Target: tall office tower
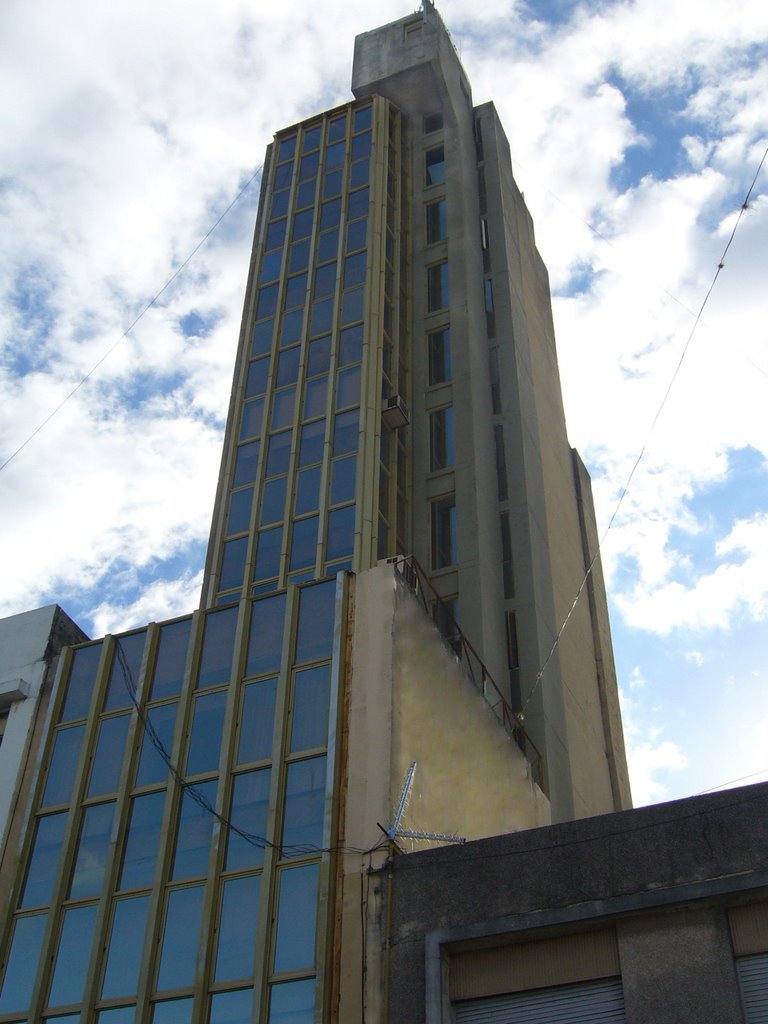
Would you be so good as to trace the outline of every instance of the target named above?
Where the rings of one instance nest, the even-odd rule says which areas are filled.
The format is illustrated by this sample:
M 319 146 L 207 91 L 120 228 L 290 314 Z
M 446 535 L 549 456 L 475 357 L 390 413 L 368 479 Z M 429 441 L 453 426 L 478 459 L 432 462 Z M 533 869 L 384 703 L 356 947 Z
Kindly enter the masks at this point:
M 15 847 L 0 865 L 0 1023 L 167 1024 L 305 1023 L 387 1018 L 388 851 L 422 833 L 476 838 L 619 808 L 629 800 L 604 596 L 597 563 L 554 653 L 548 655 L 597 550 L 588 477 L 566 442 L 546 277 L 493 105 L 473 108 L 467 79 L 440 18 L 428 3 L 424 11 L 356 39 L 352 102 L 279 132 L 267 153 L 201 608 L 192 615 L 66 649 L 52 687 L 39 752 L 11 825 Z

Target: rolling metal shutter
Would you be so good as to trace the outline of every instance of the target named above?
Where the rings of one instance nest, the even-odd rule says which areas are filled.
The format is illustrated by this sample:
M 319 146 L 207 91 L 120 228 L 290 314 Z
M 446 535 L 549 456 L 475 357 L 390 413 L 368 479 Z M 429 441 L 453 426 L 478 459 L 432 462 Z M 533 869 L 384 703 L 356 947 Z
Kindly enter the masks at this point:
M 623 1024 L 625 1020 L 623 992 L 620 977 L 599 980 L 468 1001 L 454 1004 L 456 1024 Z M 761 1021 L 768 1018 L 754 1018 Z
M 768 1024 L 768 952 L 736 958 L 736 966 L 744 1007 L 746 1024 Z

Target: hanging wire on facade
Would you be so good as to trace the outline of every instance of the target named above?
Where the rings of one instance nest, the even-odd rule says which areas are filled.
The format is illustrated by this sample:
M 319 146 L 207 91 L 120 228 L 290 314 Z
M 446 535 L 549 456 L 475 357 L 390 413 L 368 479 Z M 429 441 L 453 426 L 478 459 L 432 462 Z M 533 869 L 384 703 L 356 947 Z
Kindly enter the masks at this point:
M 229 204 L 188 255 L 150 300 L 144 306 L 132 322 L 91 368 L 48 415 L 7 458 L 0 466 L 0 473 L 6 468 L 48 424 L 90 379 L 93 375 L 115 350 L 128 336 L 151 308 L 155 306 L 159 299 L 177 279 L 261 173 L 263 169 L 263 163 L 248 179 Z
M 762 156 L 745 197 L 741 205 L 734 225 L 716 268 L 712 281 L 700 305 L 694 321 L 663 396 L 650 425 L 640 450 L 634 462 L 609 521 L 601 537 L 595 553 L 586 571 L 571 605 L 556 635 L 548 654 L 538 672 L 531 690 L 522 707 L 521 716 L 525 712 L 537 689 L 542 682 L 546 668 L 554 655 L 564 631 L 574 612 L 600 554 L 600 550 L 616 519 L 637 470 L 645 454 L 649 440 L 666 405 L 682 366 L 703 313 L 725 264 L 725 260 L 743 216 L 748 209 L 753 190 L 768 155 L 768 145 Z

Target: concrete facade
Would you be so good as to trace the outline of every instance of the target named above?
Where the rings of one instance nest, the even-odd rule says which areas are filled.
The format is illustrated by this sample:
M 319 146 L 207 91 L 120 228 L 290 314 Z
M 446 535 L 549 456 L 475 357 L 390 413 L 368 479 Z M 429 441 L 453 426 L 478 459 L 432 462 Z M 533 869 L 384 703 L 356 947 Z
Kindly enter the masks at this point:
M 609 972 L 620 974 L 627 1019 L 635 1024 L 677 1024 L 683 1020 L 706 1024 L 743 1024 L 745 1018 L 736 975 L 740 955 L 768 951 L 768 874 L 764 853 L 768 839 L 768 785 L 764 784 L 550 827 L 392 859 L 377 880 L 382 894 L 391 883 L 391 931 L 390 1020 L 411 1024 L 452 1022 L 459 1000 L 516 991 L 529 986 L 519 976 L 529 968 L 505 969 L 504 963 L 515 965 L 515 952 L 530 953 L 537 963 L 552 961 L 547 981 L 537 975 L 530 988 L 574 981 L 572 964 L 597 932 L 610 934 L 619 958 Z M 746 941 L 737 927 L 742 918 L 757 923 Z M 600 977 L 603 971 L 596 968 L 577 977 Z

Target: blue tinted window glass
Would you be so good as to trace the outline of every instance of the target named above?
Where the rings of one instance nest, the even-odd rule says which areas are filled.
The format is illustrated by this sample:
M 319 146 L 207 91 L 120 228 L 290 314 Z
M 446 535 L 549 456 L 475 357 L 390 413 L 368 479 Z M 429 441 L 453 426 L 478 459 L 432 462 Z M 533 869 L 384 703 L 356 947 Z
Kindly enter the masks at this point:
M 315 564 L 317 537 L 318 517 L 314 516 L 308 519 L 301 520 L 294 522 L 290 560 L 290 571 L 307 567 Z
M 427 268 L 427 299 L 428 311 L 435 311 L 448 306 L 449 302 L 448 263 L 446 261 Z
M 306 373 L 308 377 L 327 372 L 330 364 L 331 340 L 330 335 L 314 339 L 309 346 L 307 368 Z
M 68 812 L 41 817 L 38 821 L 23 892 L 19 907 L 27 907 L 49 904 L 55 879 Z
M 214 771 L 218 768 L 221 743 L 221 738 L 226 702 L 227 692 L 223 690 L 199 696 L 195 699 L 190 742 L 186 770 L 187 776 Z
M 287 188 L 273 194 L 270 206 L 270 219 L 273 219 L 285 216 L 288 210 L 290 192 Z M 262 277 L 264 281 L 270 279 Z M 279 275 L 273 274 L 274 278 Z
M 254 580 L 258 581 L 276 577 L 279 573 L 282 544 L 282 526 L 259 531 L 257 545 L 256 562 L 254 572 Z
M 273 985 L 271 991 L 270 1008 L 268 1024 L 313 1024 L 314 1018 L 315 988 L 315 978 Z
M 279 387 L 293 383 L 297 380 L 300 360 L 300 355 L 301 347 L 298 345 L 282 350 L 279 355 L 278 366 L 276 381 L 276 386 Z
M 118 786 L 130 716 L 124 714 L 119 716 L 103 720 L 100 725 L 97 745 L 92 765 L 88 797 L 115 792 Z
M 309 240 L 306 239 L 292 244 L 290 248 L 289 271 L 291 273 L 305 269 L 308 264 L 310 244 Z
M 296 204 L 297 209 L 301 209 L 313 205 L 317 188 L 317 183 L 315 179 L 302 182 L 297 189 Z
M 249 528 L 253 496 L 253 488 L 249 488 L 233 492 L 230 498 L 230 506 L 227 527 L 227 534 L 233 534 L 245 531 Z
M 269 443 L 266 470 L 266 477 L 269 478 L 287 473 L 289 465 L 292 441 L 292 431 L 290 430 L 274 434 L 269 439 Z
M 320 757 L 288 764 L 282 843 L 282 854 L 287 857 L 301 855 L 316 851 L 322 847 L 326 765 L 326 757 Z
M 260 865 L 263 861 L 269 801 L 269 794 L 271 779 L 271 769 L 266 768 L 261 770 L 239 774 L 234 777 L 230 815 L 230 821 L 237 831 L 229 829 L 226 860 L 226 870 Z
M 294 218 L 291 240 L 295 241 L 309 237 L 311 233 L 314 219 L 314 211 L 311 209 L 295 214 Z
M 363 318 L 364 298 L 364 288 L 360 287 L 343 293 L 342 314 L 341 320 L 343 324 L 347 324 Z
M 280 874 L 277 930 L 274 970 L 280 972 L 314 967 L 314 963 L 318 870 L 317 863 L 284 870 Z
M 313 301 L 311 310 L 310 333 L 313 336 L 326 333 L 330 330 L 333 312 L 333 301 L 332 297 Z
M 77 764 L 80 754 L 84 730 L 83 726 L 64 728 L 56 733 L 43 799 L 42 806 L 50 806 L 63 803 L 68 803 L 71 798 Z
M 341 214 L 341 202 L 340 198 L 337 198 L 324 202 L 321 207 L 320 218 L 320 230 L 323 231 L 337 226 L 339 222 Z
M 306 420 L 325 415 L 326 409 L 327 386 L 328 380 L 327 376 L 323 376 L 308 381 L 305 388 L 304 404 L 302 418 Z
M 262 262 L 262 267 L 260 281 L 262 283 L 270 282 L 279 278 L 282 264 L 282 250 L 278 250 L 265 255 Z
M 287 219 L 283 218 L 270 224 L 267 230 L 265 245 L 265 250 L 269 251 L 276 248 L 281 248 L 285 239 Z
M 65 911 L 49 998 L 49 1006 L 79 1003 L 82 998 L 94 925 L 98 907 L 96 903 L 90 905 L 71 908 Z
M 248 684 L 244 688 L 237 763 L 240 764 L 269 758 L 271 754 L 277 679 L 269 678 Z
M 154 1011 L 152 1017 L 152 1024 L 188 1024 L 192 1019 L 193 997 L 179 999 L 160 1001 L 154 1004 Z
M 270 362 L 269 358 L 263 358 L 254 361 L 249 364 L 245 393 L 246 397 L 255 397 L 262 394 L 266 391 Z
M 302 152 L 306 153 L 319 147 L 321 134 L 321 124 L 306 129 L 303 136 Z
M 339 358 L 339 365 L 342 366 L 360 361 L 362 357 L 364 329 L 364 324 L 359 324 L 342 330 L 340 335 Z
M 353 132 L 359 132 L 371 127 L 371 115 L 372 109 L 370 105 L 354 111 L 354 119 Z
M 76 859 L 69 891 L 69 899 L 80 899 L 98 895 L 101 891 L 108 852 L 115 803 L 110 802 L 87 807 L 84 811 Z
M 204 636 L 197 684 L 197 688 L 205 688 L 228 682 L 230 677 L 237 616 L 237 607 L 206 614 Z
M 330 663 L 298 671 L 295 676 L 290 747 L 291 753 L 327 746 L 329 697 L 330 693 Z
M 17 919 L 10 944 L 7 960 L 7 968 L 0 992 L 0 1013 L 26 1013 L 31 999 L 47 916 L 42 914 Z
M 334 419 L 335 424 L 334 429 L 333 456 L 350 453 L 357 450 L 358 442 L 359 410 L 355 409 L 346 412 L 337 414 Z
M 352 143 L 352 161 L 369 155 L 371 148 L 371 132 L 367 131 L 354 137 Z
M 336 509 L 329 513 L 328 520 L 328 528 L 326 550 L 326 556 L 328 560 L 350 556 L 354 550 L 355 505 L 347 507 Z
M 303 426 L 301 432 L 301 439 L 299 455 L 299 467 L 322 461 L 323 455 L 325 432 L 325 420 L 318 420 Z
M 102 651 L 102 644 L 98 643 L 87 647 L 78 649 L 74 653 L 70 676 L 67 689 L 67 694 L 60 721 L 69 721 L 85 717 L 89 709 L 97 670 Z
M 345 258 L 344 265 L 344 288 L 349 288 L 361 284 L 365 281 L 367 258 L 367 252 L 362 252 Z
M 333 294 L 336 286 L 336 262 L 318 268 L 315 272 L 314 285 L 314 294 L 318 298 Z
M 340 141 L 327 146 L 325 154 L 325 165 L 326 169 L 336 168 L 342 166 L 344 162 L 346 149 L 346 145 L 344 141 Z
M 331 657 L 334 631 L 335 597 L 336 580 L 332 579 L 322 583 L 301 588 L 296 657 L 296 662 L 301 662 Z
M 273 399 L 272 417 L 270 429 L 274 431 L 291 425 L 293 419 L 293 415 L 295 395 L 295 387 L 276 392 Z
M 342 178 L 342 173 L 339 169 L 334 171 L 326 172 L 324 180 L 323 191 L 323 198 L 329 198 L 339 194 L 341 192 Z
M 303 303 L 302 307 L 284 314 L 282 319 L 279 343 L 280 348 L 288 346 L 300 340 L 301 336 L 304 316 Z
M 332 466 L 331 505 L 335 505 L 354 500 L 355 495 L 356 463 L 356 456 L 352 456 L 333 461 Z
M 303 273 L 288 279 L 286 286 L 286 290 L 284 300 L 284 309 L 291 309 L 297 306 L 303 306 L 306 297 L 307 281 L 307 273 Z
M 292 174 L 293 168 L 291 163 L 276 167 L 274 182 L 274 189 L 284 190 L 289 186 L 292 178 Z
M 444 150 L 443 146 L 439 146 L 427 151 L 425 157 L 426 179 L 426 184 L 431 185 L 440 183 L 445 180 L 445 163 Z
M 121 1006 L 117 1007 L 98 1011 L 96 1019 L 98 1024 L 135 1024 L 136 1020 L 136 1006 Z M 81 1020 L 80 1014 L 76 1014 L 71 1017 L 65 1017 L 49 1018 L 50 1024 L 71 1024 L 80 1024 Z
M 347 205 L 347 219 L 351 221 L 367 215 L 369 199 L 369 190 L 367 187 L 351 193 L 348 198 Z
M 319 507 L 319 493 L 321 473 L 321 467 L 318 466 L 302 470 L 298 474 L 294 513 L 299 515 L 313 511 Z
M 223 549 L 221 572 L 218 589 L 222 591 L 240 587 L 243 581 L 244 565 L 247 551 L 248 537 L 243 537 L 225 543 Z
M 207 870 L 214 816 L 205 804 L 213 806 L 216 798 L 217 780 L 212 780 L 205 782 L 195 783 L 194 788 L 185 790 L 182 798 L 172 875 L 173 880 L 205 875 Z
M 256 929 L 258 914 L 260 875 L 253 875 L 224 882 L 218 934 L 218 945 L 214 980 L 218 982 L 249 978 L 253 975 Z
M 322 233 L 319 237 L 317 253 L 317 262 L 322 263 L 336 258 L 338 249 L 338 228 L 333 228 Z
M 278 145 L 278 163 L 283 163 L 288 160 L 292 160 L 295 153 L 296 145 L 296 135 L 281 139 Z
M 368 183 L 370 170 L 369 160 L 367 159 L 357 161 L 352 165 L 350 177 L 350 188 L 355 189 L 363 185 Z
M 214 994 L 211 998 L 209 1024 L 251 1024 L 255 1020 L 253 1006 L 253 990 L 249 988 L 233 991 L 228 991 Z
M 319 164 L 319 153 L 315 153 L 301 158 L 299 166 L 299 180 L 303 181 L 315 176 L 317 172 Z
M 240 433 L 240 441 L 247 438 L 260 436 L 263 414 L 264 402 L 264 398 L 258 398 L 244 404 L 243 409 Z
M 260 447 L 260 442 L 256 440 L 239 446 L 236 451 L 235 466 L 233 477 L 233 487 L 238 487 L 253 482 L 256 477 Z
M 252 607 L 251 624 L 246 671 L 246 675 L 255 675 L 279 669 L 281 659 L 286 597 L 284 593 L 255 602 Z
M 116 998 L 135 995 L 137 989 L 139 972 L 144 945 L 144 933 L 149 899 L 149 895 L 116 901 L 106 967 L 102 990 L 102 998 Z
M 131 802 L 131 809 L 120 880 L 120 889 L 146 888 L 153 884 L 162 820 L 165 797 L 165 789 L 135 797 Z
M 159 973 L 157 986 L 159 990 L 184 987 L 193 984 L 197 959 L 198 936 L 200 925 L 200 915 L 203 897 L 203 886 L 174 890 L 169 893 Z M 162 1018 L 170 1022 L 182 1019 L 174 1016 Z M 154 1019 L 155 1023 L 160 1019 L 156 1009 Z
M 285 497 L 286 493 L 287 477 L 281 476 L 267 481 L 264 486 L 261 507 L 261 525 L 282 521 L 284 516 Z
M 359 403 L 360 399 L 360 364 L 339 371 L 337 378 L 336 409 Z
M 175 701 L 147 709 L 145 713 L 149 726 L 145 731 L 135 783 L 136 787 L 164 782 L 168 773 L 168 763 L 163 754 L 170 759 L 175 722 L 177 703 Z
M 356 250 L 365 246 L 366 242 L 367 226 L 367 218 L 356 221 L 348 225 L 346 251 L 351 252 Z
M 115 638 L 115 648 L 106 697 L 103 710 L 108 711 L 130 706 L 138 691 L 139 678 L 146 636 L 146 631 Z
M 260 320 L 266 317 L 273 316 L 277 309 L 278 293 L 279 288 L 278 284 L 271 284 L 260 288 L 256 308 L 256 319 Z
M 269 353 L 271 348 L 273 327 L 274 323 L 273 319 L 269 319 L 256 324 L 253 330 L 251 348 L 251 356 L 257 356 Z

